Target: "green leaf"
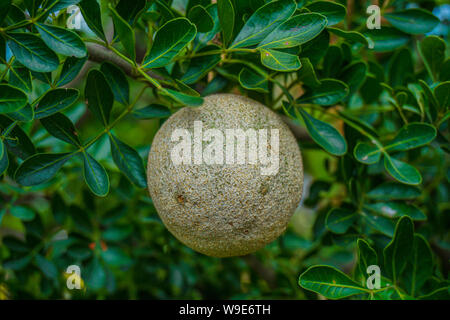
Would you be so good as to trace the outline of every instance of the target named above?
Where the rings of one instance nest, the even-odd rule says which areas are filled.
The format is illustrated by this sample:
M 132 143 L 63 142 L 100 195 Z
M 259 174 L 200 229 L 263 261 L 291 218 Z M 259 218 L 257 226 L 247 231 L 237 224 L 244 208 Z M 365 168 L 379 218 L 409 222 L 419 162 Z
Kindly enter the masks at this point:
M 430 12 L 426 10 L 417 8 L 413 8 L 405 10 L 394 12 L 388 12 L 383 15 L 394 27 L 406 33 L 413 34 L 423 34 L 427 33 L 431 31 L 439 24 L 440 20 Z
M 432 253 L 430 247 L 428 243 L 423 236 L 418 234 L 414 234 L 414 238 L 413 251 L 408 263 L 407 267 L 405 268 L 404 277 L 405 286 L 409 294 L 413 295 L 414 297 L 428 279 L 432 276 L 433 272 L 433 260 Z
M 327 213 L 326 220 L 326 227 L 331 231 L 335 233 L 342 234 L 346 233 L 355 221 L 357 217 L 356 213 L 349 210 L 340 208 L 334 208 Z
M 84 43 L 78 35 L 74 32 L 61 27 L 54 26 L 38 23 L 37 22 L 36 26 L 43 40 L 47 46 L 55 52 L 67 56 L 71 56 L 79 58 L 83 58 L 87 55 L 87 51 L 86 47 Z
M 311 63 L 315 66 L 317 65 L 326 53 L 329 46 L 330 38 L 330 33 L 325 28 L 317 37 L 301 46 L 302 51 L 301 54 L 302 58 L 306 58 L 310 59 Z
M 419 197 L 421 193 L 420 189 L 414 186 L 408 185 L 403 184 L 395 182 L 386 182 L 379 185 L 373 189 L 369 191 L 366 195 L 368 198 L 376 200 L 408 200 L 413 199 Z
M 217 5 L 218 15 L 221 27 L 223 40 L 224 44 L 226 45 L 231 42 L 233 35 L 234 28 L 235 22 L 235 10 L 231 1 L 229 0 L 217 0 Z
M 298 80 L 302 82 L 306 85 L 312 88 L 316 88 L 320 86 L 321 82 L 318 79 L 315 72 L 314 68 L 309 59 L 310 58 L 301 58 L 300 61 L 302 66 L 298 72 L 297 71 L 298 79 Z
M 376 251 L 370 246 L 368 242 L 363 239 L 358 239 L 357 241 L 358 253 L 358 260 L 357 264 L 361 275 L 365 278 L 367 278 L 367 268 L 372 265 L 378 265 L 378 259 Z
M 34 261 L 38 267 L 47 278 L 52 279 L 57 279 L 58 277 L 58 271 L 54 263 L 39 254 L 36 254 Z
M 412 254 L 414 239 L 414 229 L 412 220 L 408 217 L 401 217 L 397 223 L 393 239 L 391 241 L 383 250 L 385 270 L 389 277 L 396 283 L 405 267 Z
M 402 48 L 394 54 L 391 60 L 389 67 L 389 76 L 390 84 L 393 88 L 404 85 L 410 80 L 414 77 L 414 67 L 411 52 L 408 48 Z
M 33 89 L 32 81 L 31 76 L 31 72 L 27 68 L 15 66 L 14 67 L 10 67 L 9 82 L 10 85 L 14 86 L 23 90 L 31 93 Z
M 302 274 L 299 279 L 299 285 L 305 289 L 313 291 L 322 295 L 330 299 L 340 299 L 359 294 L 367 293 L 368 290 L 362 287 L 357 283 L 351 279 L 345 274 L 331 266 L 319 265 L 311 267 Z
M 297 70 L 301 68 L 301 64 L 300 60 L 298 56 L 275 50 L 269 49 L 260 49 L 261 57 L 261 63 L 268 68 L 277 71 L 285 72 Z
M 434 89 L 434 94 L 439 105 L 440 109 L 444 111 L 449 109 L 450 107 L 450 81 L 446 81 L 446 82 L 441 83 L 437 86 Z
M 35 35 L 30 33 L 8 33 L 8 39 L 7 43 L 17 60 L 26 67 L 37 72 L 50 72 L 58 68 L 59 62 L 57 55 L 45 45 L 42 39 Z
M 300 113 L 305 123 L 307 129 L 313 140 L 328 152 L 334 155 L 340 156 L 345 154 L 347 151 L 347 144 L 344 138 L 334 127 L 327 123 L 314 118 L 301 108 L 296 108 Z
M 114 96 L 110 86 L 106 80 L 104 74 L 97 70 L 91 70 L 88 74 L 85 89 L 85 95 L 89 109 L 100 119 L 104 126 L 109 125 L 110 115 L 113 104 Z
M 75 103 L 79 97 L 79 91 L 76 89 L 70 89 L 59 88 L 48 91 L 43 97 L 35 108 L 35 115 L 36 119 L 40 119 L 51 115 L 61 111 L 69 107 Z
M 437 81 L 440 70 L 445 58 L 446 43 L 440 37 L 436 36 L 428 36 L 419 43 L 419 51 L 422 58 L 425 66 L 431 78 L 435 81 Z
M 77 131 L 76 131 L 75 127 L 72 122 L 68 117 L 61 113 L 56 113 L 51 116 L 43 118 L 40 120 L 45 129 L 53 136 L 61 140 L 71 144 L 75 146 L 81 146 L 80 140 L 79 140 Z
M 124 253 L 121 249 L 113 247 L 109 247 L 106 251 L 102 251 L 101 256 L 105 263 L 111 266 L 117 266 L 117 267 L 130 265 L 132 262 L 129 256 Z
M 11 215 L 23 221 L 30 221 L 34 219 L 36 215 L 34 211 L 27 207 L 21 206 L 12 206 L 9 211 Z
M 394 222 L 390 219 L 382 216 L 374 215 L 369 213 L 363 212 L 362 216 L 367 224 L 372 228 L 378 231 L 387 236 L 392 237 L 394 234 L 395 226 Z
M 0 113 L 5 113 L 14 112 L 24 107 L 28 103 L 28 99 L 26 93 L 19 89 L 6 84 L 0 84 Z
M 295 101 L 299 104 L 303 104 L 310 103 L 322 105 L 326 106 L 333 105 L 337 103 L 346 97 L 349 91 L 348 86 L 344 83 L 340 81 L 332 79 L 322 79 L 320 86 L 309 90 L 302 96 Z
M 405 34 L 392 28 L 386 27 L 380 28 L 382 29 L 377 29 L 367 30 L 364 34 L 366 38 L 370 39 L 368 43 L 373 45 L 373 51 L 378 52 L 392 51 L 408 43 L 409 39 L 408 35 Z
M 111 134 L 110 137 L 111 152 L 113 160 L 119 169 L 136 185 L 141 188 L 145 188 L 147 186 L 146 177 L 145 171 L 142 159 L 136 151 L 132 148 L 126 144 L 121 141 Z
M 146 107 L 139 109 L 133 111 L 132 115 L 138 119 L 145 119 L 162 118 L 166 118 L 170 116 L 171 116 L 172 112 L 165 106 L 156 104 L 153 104 Z
M 114 24 L 115 30 L 119 36 L 121 42 L 129 57 L 134 61 L 136 60 L 135 43 L 135 35 L 134 31 L 131 27 L 116 11 L 110 4 L 109 7 L 112 17 Z
M 79 73 L 87 60 L 87 57 L 84 58 L 68 57 L 65 61 L 62 68 L 58 81 L 56 84 L 58 86 L 62 86 L 67 84 L 74 80 L 75 78 Z
M 86 281 L 88 288 L 92 289 L 93 290 L 98 290 L 104 287 L 106 280 L 106 273 L 104 268 L 97 257 L 94 257 L 89 265 L 88 264 L 87 270 L 87 274 Z
M 389 144 L 385 146 L 385 150 L 394 151 L 404 151 L 422 146 L 427 144 L 434 140 L 437 134 L 436 129 L 432 126 L 428 124 L 424 123 L 409 123 L 402 128 L 397 135 Z
M 119 13 L 121 17 L 131 25 L 134 25 L 139 17 L 144 12 L 148 5 L 150 5 L 152 1 L 140 0 L 131 1 L 127 0 L 120 0 L 115 9 Z
M 176 101 L 182 105 L 197 106 L 201 105 L 203 102 L 203 98 L 186 94 L 170 89 L 163 89 L 162 93 Z
M 11 126 L 13 126 L 13 128 L 9 134 L 9 139 L 4 140 L 4 143 L 9 151 L 21 159 L 25 159 L 36 153 L 34 145 L 26 133 L 19 126 L 14 124 L 13 120 L 0 114 L 0 130 L 2 132 Z
M 220 54 L 212 54 L 210 55 L 206 55 L 193 58 L 190 63 L 189 67 L 185 74 L 181 77 L 181 81 L 187 84 L 193 84 L 197 82 L 202 78 L 220 62 L 221 60 Z M 202 53 L 215 50 L 220 50 L 220 47 L 213 45 L 209 45 L 197 52 Z
M 323 15 L 327 18 L 328 22 L 328 26 L 334 25 L 338 23 L 344 19 L 347 13 L 346 7 L 338 3 L 327 1 L 318 1 L 307 5 L 306 8 L 308 8 L 310 11 L 319 13 Z
M 339 75 L 340 80 L 344 82 L 349 88 L 351 94 L 355 93 L 360 87 L 363 83 L 366 77 L 368 70 L 366 63 L 362 62 L 354 62 L 344 68 L 341 72 L 340 77 Z
M 170 63 L 195 37 L 196 33 L 196 28 L 187 18 L 177 18 L 172 20 L 171 20 L 165 24 L 157 31 L 153 45 L 148 56 L 144 59 L 143 68 L 160 68 Z
M 417 185 L 422 182 L 422 178 L 420 174 L 417 169 L 410 165 L 404 162 L 391 157 L 385 155 L 384 164 L 385 168 L 392 177 L 401 182 L 407 184 L 413 185 Z
M 88 26 L 97 36 L 106 41 L 106 38 L 103 29 L 101 17 L 101 12 L 99 4 L 96 0 L 82 0 L 79 4 L 80 9 L 85 21 Z
M 12 1 L 13 0 L 5 0 L 0 2 L 0 24 L 1 26 L 4 20 L 8 14 Z
M 291 18 L 280 25 L 267 36 L 258 46 L 258 48 L 287 48 L 294 47 L 307 42 L 318 36 L 325 27 L 327 23 L 327 19 L 323 15 L 315 13 L 306 13 L 297 15 Z
M 265 93 L 269 92 L 268 81 L 268 80 L 267 76 L 264 76 L 251 70 L 247 68 L 243 68 L 239 74 L 239 81 L 242 87 L 246 88 L 244 89 L 252 90 L 260 92 Z
M 128 105 L 129 103 L 129 94 L 130 90 L 128 81 L 123 71 L 114 65 L 108 62 L 102 62 L 100 69 L 111 88 L 115 99 L 121 103 Z
M 381 155 L 379 148 L 375 145 L 369 143 L 363 142 L 359 142 L 356 146 L 354 150 L 354 157 L 359 161 L 365 164 L 373 164 L 377 163 L 380 159 Z
M 189 19 L 191 21 L 196 25 L 198 32 L 204 33 L 208 32 L 212 30 L 214 26 L 214 21 L 212 17 L 204 7 L 200 5 L 196 5 L 191 8 L 188 12 L 187 16 Z
M 3 264 L 3 268 L 17 271 L 22 269 L 26 267 L 29 263 L 30 262 L 32 257 L 29 255 L 20 258 L 12 260 L 5 261 Z
M 40 184 L 45 182 L 51 179 L 59 170 L 73 155 L 73 153 L 67 153 L 45 154 L 37 154 L 25 160 L 19 167 L 15 173 L 15 180 L 20 184 L 24 186 L 32 186 Z
M 0 176 L 5 172 L 9 165 L 9 161 L 6 147 L 4 144 L 3 140 L 0 139 Z M 1 224 L 1 220 L 0 218 L 0 222 Z
M 420 296 L 419 299 L 424 300 L 449 300 L 450 298 L 450 286 L 446 286 L 438 289 L 426 295 Z
M 386 216 L 392 218 L 396 218 L 404 216 L 407 216 L 414 220 L 426 220 L 426 216 L 420 209 L 413 205 L 406 204 L 405 202 L 376 202 L 378 203 L 369 204 L 365 205 L 365 208 Z
M 356 31 L 348 31 L 332 27 L 328 28 L 327 29 L 327 30 L 340 37 L 351 42 L 361 43 L 362 44 L 366 46 L 369 44 L 365 36 L 362 34 Z
M 214 38 L 216 34 L 220 31 L 220 25 L 217 8 L 217 4 L 213 3 L 206 7 L 207 12 L 209 13 L 212 18 L 214 22 L 214 25 L 211 31 L 204 33 L 198 32 L 195 39 L 194 51 L 196 51 L 207 45 L 208 42 Z
M 295 2 L 291 0 L 282 0 L 270 2 L 259 8 L 247 21 L 233 42 L 230 48 L 250 47 L 259 43 L 270 33 L 293 14 L 296 8 Z
M 34 110 L 31 106 L 31 105 L 28 104 L 24 107 L 12 113 L 8 113 L 7 115 L 11 118 L 18 121 L 23 122 L 28 122 L 34 119 L 35 113 L 34 115 Z
M 84 166 L 84 177 L 87 184 L 91 191 L 96 195 L 100 197 L 104 197 L 108 194 L 110 185 L 108 175 L 106 171 L 103 166 L 92 157 L 92 156 L 85 152 L 83 152 Z

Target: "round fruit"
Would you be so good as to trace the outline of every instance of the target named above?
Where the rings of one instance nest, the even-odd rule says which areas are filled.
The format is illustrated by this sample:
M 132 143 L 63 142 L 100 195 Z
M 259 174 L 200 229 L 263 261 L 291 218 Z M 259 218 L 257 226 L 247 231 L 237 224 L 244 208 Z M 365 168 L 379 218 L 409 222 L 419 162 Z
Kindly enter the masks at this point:
M 303 169 L 301 155 L 296 139 L 278 115 L 258 102 L 245 97 L 232 94 L 217 94 L 206 97 L 202 106 L 195 108 L 183 108 L 170 117 L 161 127 L 154 138 L 148 160 L 148 185 L 150 194 L 160 217 L 171 233 L 187 246 L 199 252 L 210 256 L 223 257 L 246 255 L 261 248 L 275 239 L 284 231 L 301 198 L 303 181 Z M 244 140 L 234 139 L 230 132 L 237 134 L 245 133 Z M 238 154 L 245 150 L 245 161 L 239 161 Z M 253 132 L 258 139 L 251 139 Z M 255 163 L 255 155 L 259 157 Z

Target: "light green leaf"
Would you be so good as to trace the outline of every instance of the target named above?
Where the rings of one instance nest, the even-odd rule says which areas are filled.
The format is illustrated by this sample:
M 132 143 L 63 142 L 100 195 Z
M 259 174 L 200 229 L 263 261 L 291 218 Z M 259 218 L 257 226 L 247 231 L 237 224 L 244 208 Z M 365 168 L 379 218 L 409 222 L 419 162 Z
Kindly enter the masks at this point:
M 28 99 L 26 93 L 19 89 L 6 84 L 0 84 L 0 113 L 7 113 L 14 112 L 24 107 L 28 103 Z
M 413 8 L 405 10 L 394 12 L 388 12 L 383 15 L 394 27 L 406 33 L 413 34 L 423 34 L 427 33 L 431 31 L 439 24 L 440 20 L 430 12 L 426 10 L 418 8 Z
M 33 210 L 27 207 L 21 206 L 12 206 L 9 211 L 11 215 L 23 221 L 30 221 L 34 219 L 36 214 L 35 213 Z
M 414 239 L 414 228 L 412 220 L 408 217 L 401 217 L 397 223 L 393 239 L 391 241 L 383 250 L 385 269 L 385 271 L 395 284 L 399 278 L 412 254 Z
M 380 159 L 381 155 L 379 148 L 375 145 L 369 143 L 363 142 L 359 142 L 356 146 L 354 150 L 354 155 L 357 160 L 365 164 L 373 164 L 377 163 Z
M 100 197 L 104 197 L 108 194 L 110 185 L 108 175 L 106 171 L 103 166 L 90 155 L 83 151 L 84 167 L 84 177 L 87 184 L 91 191 L 96 195 Z
M 79 58 L 85 57 L 87 55 L 87 51 L 86 47 L 84 43 L 78 35 L 74 32 L 64 28 L 60 27 L 37 23 L 36 26 L 43 40 L 49 48 L 50 48 L 55 52 L 67 56 L 71 56 Z
M 294 47 L 307 42 L 318 36 L 327 24 L 327 20 L 323 15 L 315 13 L 305 13 L 303 14 L 297 15 L 291 18 L 280 25 L 267 36 L 258 46 L 258 48 L 287 48 Z
M 307 129 L 313 140 L 328 152 L 334 155 L 340 156 L 345 154 L 347 151 L 347 144 L 344 138 L 334 127 L 327 123 L 314 118 L 301 108 L 296 108 L 295 110 L 300 112 L 300 114 L 304 121 Z
M 184 48 L 195 38 L 196 32 L 196 28 L 187 18 L 177 18 L 172 20 L 171 20 L 165 24 L 157 31 L 153 45 L 148 56 L 144 60 L 143 67 L 148 68 L 160 68 L 170 63 L 174 57 L 176 57 L 181 51 Z
M 299 285 L 305 289 L 313 291 L 322 295 L 330 299 L 340 299 L 359 294 L 363 294 L 368 292 L 368 290 L 362 287 L 357 283 L 351 279 L 345 274 L 331 266 L 318 265 L 311 267 L 302 274 L 299 279 Z
M 269 49 L 260 49 L 261 57 L 261 63 L 268 68 L 277 71 L 285 72 L 297 70 L 301 68 L 301 64 L 300 60 L 298 56 L 275 50 Z
M 8 33 L 8 39 L 7 43 L 9 47 L 18 61 L 31 70 L 38 72 L 49 72 L 58 68 L 59 62 L 57 55 L 45 45 L 42 39 L 35 35 L 30 33 Z
M 54 154 L 37 154 L 32 156 L 24 161 L 19 167 L 15 173 L 15 180 L 20 184 L 24 186 L 32 186 L 40 184 L 45 182 L 51 179 L 59 170 L 73 155 L 73 153 L 58 153 Z
M 111 154 L 115 163 L 120 170 L 136 185 L 141 188 L 145 188 L 147 185 L 146 180 L 146 176 L 144 167 L 142 159 L 139 155 L 135 150 L 112 135 L 110 135 Z
M 43 98 L 39 101 L 37 106 L 35 108 L 35 115 L 36 119 L 40 119 L 61 111 L 69 107 L 75 103 L 79 97 L 79 91 L 76 89 L 68 89 L 59 88 L 48 91 Z
M 236 48 L 253 46 L 259 43 L 270 33 L 293 14 L 296 8 L 295 2 L 291 0 L 282 0 L 270 2 L 259 8 L 247 21 L 229 48 Z

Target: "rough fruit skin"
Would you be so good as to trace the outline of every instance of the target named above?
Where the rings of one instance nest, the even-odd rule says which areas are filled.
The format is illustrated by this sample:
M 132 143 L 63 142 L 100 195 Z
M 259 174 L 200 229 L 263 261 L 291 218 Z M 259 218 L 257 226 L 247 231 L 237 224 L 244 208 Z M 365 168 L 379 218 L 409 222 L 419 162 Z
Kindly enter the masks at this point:
M 303 170 L 301 154 L 296 139 L 278 115 L 258 102 L 242 96 L 231 94 L 215 94 L 205 98 L 203 105 L 197 108 L 186 107 L 173 114 L 161 127 L 154 138 L 148 158 L 148 185 L 149 191 L 160 218 L 172 234 L 187 246 L 203 254 L 216 257 L 225 257 L 246 255 L 259 249 L 277 238 L 286 228 L 291 216 L 300 202 L 303 184 Z M 266 176 L 261 175 L 259 164 L 209 165 L 174 165 L 171 160 L 171 151 L 176 142 L 171 141 L 172 131 L 178 128 L 188 129 L 193 137 L 193 124 L 195 120 L 203 121 L 203 130 L 213 128 L 222 130 L 234 128 L 248 129 L 279 128 L 279 169 L 277 174 Z

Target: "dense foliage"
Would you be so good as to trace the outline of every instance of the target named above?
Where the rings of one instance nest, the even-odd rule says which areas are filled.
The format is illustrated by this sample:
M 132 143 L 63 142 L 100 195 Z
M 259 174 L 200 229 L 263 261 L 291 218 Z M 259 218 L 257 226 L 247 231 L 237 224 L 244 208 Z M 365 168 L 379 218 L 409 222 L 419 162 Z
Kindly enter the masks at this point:
M 354 297 L 364 299 L 449 298 L 449 155 L 448 126 L 450 99 L 450 61 L 448 57 L 448 19 L 443 23 L 444 1 L 408 1 L 209 0 L 110 0 L 0 0 L 0 298 L 285 298 L 289 299 Z M 305 196 L 286 233 L 273 243 L 251 256 L 223 259 L 211 258 L 194 252 L 177 241 L 161 223 L 146 190 L 145 161 L 154 134 L 164 119 L 183 106 L 195 107 L 202 103 L 202 97 L 217 92 L 234 92 L 254 98 L 284 116 L 298 138 L 305 164 Z M 68 290 L 66 283 L 68 265 L 81 266 L 82 290 Z M 382 276 L 380 290 L 366 287 L 369 265 L 379 265 Z M 381 28 L 367 29 L 366 20 L 378 21 L 365 10 L 373 3 L 381 9 Z M 82 13 L 73 15 L 65 8 L 77 4 Z

